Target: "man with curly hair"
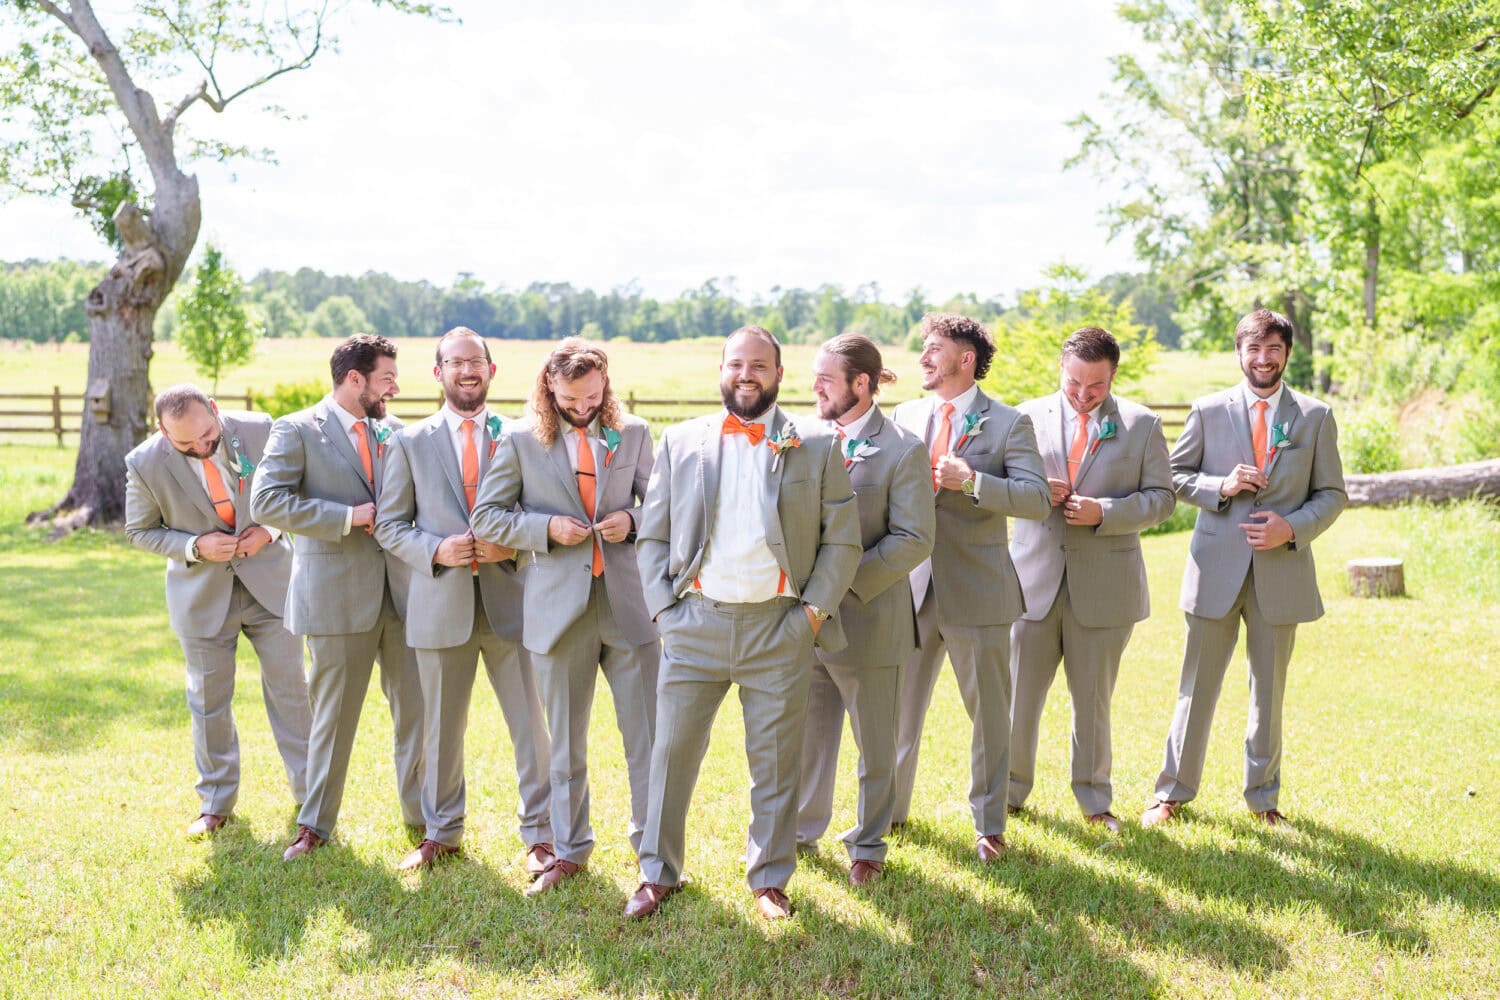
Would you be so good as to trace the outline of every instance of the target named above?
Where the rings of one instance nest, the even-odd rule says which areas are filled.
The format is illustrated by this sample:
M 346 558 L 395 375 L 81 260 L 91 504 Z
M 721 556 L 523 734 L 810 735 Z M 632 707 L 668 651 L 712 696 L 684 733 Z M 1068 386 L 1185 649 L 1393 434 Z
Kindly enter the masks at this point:
M 655 689 L 660 646 L 655 626 L 646 610 L 633 547 L 637 519 L 653 465 L 652 441 L 645 421 L 623 412 L 610 384 L 607 356 L 601 347 L 572 336 L 558 343 L 538 373 L 527 418 L 503 438 L 481 485 L 471 521 L 475 538 L 518 550 L 528 562 L 522 642 L 531 654 L 551 735 L 551 805 L 555 858 L 528 891 L 531 896 L 552 890 L 584 868 L 596 842 L 590 823 L 587 736 L 597 672 L 602 672 L 612 691 L 617 722 L 624 743 L 631 796 L 630 845 L 639 854 L 645 819 L 651 748 L 655 730 Z
M 977 382 L 987 374 L 996 351 L 991 335 L 977 320 L 953 314 L 937 313 L 923 316 L 922 386 L 933 395 L 897 406 L 893 419 L 928 442 L 938 525 L 933 553 L 909 577 L 918 613 L 918 650 L 907 659 L 901 681 L 894 824 L 904 823 L 909 813 L 922 729 L 945 651 L 951 662 L 972 723 L 970 801 L 980 860 L 997 861 L 1005 849 L 1006 800 L 1009 772 L 1010 710 L 1009 627 L 1025 610 L 1021 588 L 1007 549 L 1007 516 L 1040 520 L 1049 514 L 1050 495 L 1030 418 L 984 394 Z

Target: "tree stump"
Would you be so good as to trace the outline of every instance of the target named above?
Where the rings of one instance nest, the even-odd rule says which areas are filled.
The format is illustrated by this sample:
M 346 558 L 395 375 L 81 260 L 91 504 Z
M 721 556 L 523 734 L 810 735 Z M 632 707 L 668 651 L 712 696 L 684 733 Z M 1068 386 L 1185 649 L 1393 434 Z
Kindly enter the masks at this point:
M 1346 568 L 1353 595 L 1357 597 L 1376 597 L 1405 596 L 1403 560 L 1393 558 L 1366 558 L 1353 560 L 1347 563 Z

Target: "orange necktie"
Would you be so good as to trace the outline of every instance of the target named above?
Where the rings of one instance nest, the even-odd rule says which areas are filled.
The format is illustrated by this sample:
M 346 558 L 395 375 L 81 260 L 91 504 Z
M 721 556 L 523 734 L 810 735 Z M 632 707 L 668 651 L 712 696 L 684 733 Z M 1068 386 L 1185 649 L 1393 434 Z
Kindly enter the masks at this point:
M 364 421 L 357 421 L 355 425 L 357 449 L 367 479 L 373 488 L 373 463 L 367 439 L 367 429 Z
M 584 431 L 580 429 L 578 433 L 579 441 L 577 456 L 578 468 L 577 474 L 579 491 L 586 512 L 591 522 L 594 520 L 596 507 L 596 467 L 592 448 Z M 597 532 L 593 536 L 593 549 L 592 574 L 596 577 L 602 575 L 604 568 Z
M 1076 484 L 1079 470 L 1084 457 L 1088 439 L 1088 422 L 1089 418 L 1087 413 L 1077 413 L 1078 424 L 1067 458 L 1069 480 L 1070 484 Z
M 1269 404 L 1264 400 L 1259 400 L 1254 403 L 1255 418 L 1252 424 L 1252 446 L 1257 467 L 1260 471 L 1264 471 L 1267 460 L 1267 428 L 1265 415 Z
M 845 446 L 846 442 L 846 435 L 842 427 L 835 427 L 839 443 L 840 452 L 843 457 L 846 469 L 850 469 L 853 463 L 852 458 L 848 456 Z
M 936 493 L 940 488 L 939 483 L 938 467 L 941 459 L 949 453 L 952 426 L 951 417 L 955 407 L 950 403 L 944 402 L 940 408 L 941 415 L 930 451 L 932 471 L 933 487 Z
M 460 425 L 464 438 L 463 445 L 461 474 L 464 492 L 468 509 L 472 511 L 476 501 L 479 470 L 477 450 L 473 434 L 474 430 L 474 420 L 465 418 Z M 471 563 L 471 570 L 477 571 L 479 565 L 477 559 Z
M 766 428 L 764 424 L 758 423 L 743 423 L 735 414 L 731 413 L 725 417 L 721 433 L 726 436 L 741 433 L 745 434 L 752 446 L 759 444 L 765 434 Z
M 228 493 L 218 467 L 210 460 L 204 459 L 203 463 L 208 493 L 214 508 L 219 517 L 233 530 L 236 525 L 236 517 L 234 504 Z

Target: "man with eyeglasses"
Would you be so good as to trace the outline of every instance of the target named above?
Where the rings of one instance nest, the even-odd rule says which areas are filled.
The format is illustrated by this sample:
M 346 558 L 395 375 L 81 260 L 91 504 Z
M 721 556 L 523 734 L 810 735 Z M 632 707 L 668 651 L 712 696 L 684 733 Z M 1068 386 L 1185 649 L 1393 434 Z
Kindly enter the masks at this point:
M 487 407 L 487 391 L 496 369 L 485 341 L 472 329 L 457 326 L 438 340 L 433 376 L 441 386 L 445 403 L 438 413 L 406 429 L 393 440 L 377 508 L 376 539 L 413 570 L 406 637 L 415 650 L 425 709 L 424 727 L 427 768 L 421 797 L 427 833 L 421 843 L 400 861 L 401 871 L 423 867 L 459 850 L 465 823 L 464 739 L 477 666 L 481 656 L 511 736 L 519 789 L 518 816 L 528 872 L 535 878 L 553 859 L 547 768 L 549 744 L 530 660 L 521 644 L 522 582 L 512 551 L 475 537 L 469 526 L 479 483 L 490 465 L 508 424 Z

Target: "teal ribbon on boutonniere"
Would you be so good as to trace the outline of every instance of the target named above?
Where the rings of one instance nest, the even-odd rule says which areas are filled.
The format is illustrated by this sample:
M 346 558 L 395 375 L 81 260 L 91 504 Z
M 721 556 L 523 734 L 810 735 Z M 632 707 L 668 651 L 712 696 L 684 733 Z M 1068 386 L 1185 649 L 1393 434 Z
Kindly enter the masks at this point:
M 489 457 L 493 459 L 501 433 L 503 422 L 500 416 L 495 414 L 490 414 L 487 419 L 486 426 L 490 437 L 489 452 Z
M 980 433 L 983 425 L 989 418 L 985 415 L 975 413 L 965 415 L 960 437 L 953 449 L 955 452 L 962 448 L 967 441 Z
M 620 445 L 622 437 L 619 431 L 613 428 L 605 426 L 602 430 L 602 434 L 606 447 L 606 453 L 604 461 L 605 466 L 609 467 L 613 455 Z
M 1289 430 L 1290 422 L 1283 422 L 1272 426 L 1270 434 L 1270 445 L 1267 456 L 1267 464 L 1273 459 L 1280 448 L 1290 442 Z
M 849 438 L 844 442 L 845 450 L 845 464 L 847 469 L 863 461 L 869 456 L 879 453 L 879 449 L 872 446 L 869 439 L 857 439 Z
M 787 450 L 801 446 L 802 442 L 794 425 L 787 421 L 780 433 L 769 437 L 765 440 L 773 453 L 772 472 L 776 471 L 782 458 L 783 453 Z
M 255 467 L 253 463 L 243 454 L 238 454 L 238 461 L 237 471 L 238 481 L 238 489 L 239 493 L 243 494 L 245 483 L 253 474 Z M 231 443 L 238 447 L 238 440 Z
M 390 427 L 383 426 L 377 426 L 375 429 L 375 434 L 377 445 L 377 458 L 383 457 L 385 443 L 390 437 L 392 432 Z
M 1090 455 L 1097 451 L 1100 444 L 1104 441 L 1114 439 L 1117 435 L 1117 428 L 1113 420 L 1107 418 L 1102 421 L 1099 434 L 1090 449 Z

